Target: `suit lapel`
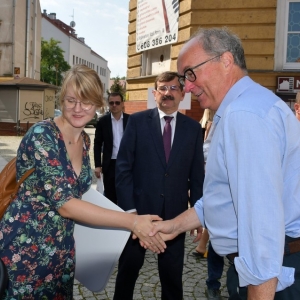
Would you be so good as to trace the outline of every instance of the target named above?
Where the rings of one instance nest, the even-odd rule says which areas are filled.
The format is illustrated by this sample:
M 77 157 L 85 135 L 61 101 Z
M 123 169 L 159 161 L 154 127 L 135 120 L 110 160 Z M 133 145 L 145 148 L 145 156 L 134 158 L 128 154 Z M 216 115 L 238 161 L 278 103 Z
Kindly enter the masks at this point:
M 107 120 L 107 125 L 109 137 L 112 139 L 110 140 L 113 140 L 113 136 L 112 125 L 111 114 L 109 114 Z
M 123 129 L 124 131 L 127 123 L 128 117 L 128 115 L 123 113 Z
M 153 141 L 154 144 L 159 157 L 163 165 L 166 166 L 166 162 L 163 144 L 162 136 L 161 127 L 158 110 L 156 108 L 149 111 L 149 130 L 152 137 Z

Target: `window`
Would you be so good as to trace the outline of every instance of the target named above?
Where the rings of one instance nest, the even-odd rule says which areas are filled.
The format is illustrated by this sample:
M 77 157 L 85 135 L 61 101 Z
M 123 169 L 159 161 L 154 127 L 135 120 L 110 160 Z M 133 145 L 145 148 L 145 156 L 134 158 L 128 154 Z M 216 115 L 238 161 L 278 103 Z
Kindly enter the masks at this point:
M 142 57 L 142 61 L 141 76 L 156 75 L 162 73 L 162 72 L 170 70 L 171 60 L 170 56 L 171 50 L 171 45 L 167 45 L 151 49 L 143 52 Z
M 73 66 L 75 63 L 75 55 L 73 55 Z
M 276 26 L 275 61 L 275 70 L 291 70 L 300 69 L 300 1 L 286 0 L 277 0 L 277 13 Z
M 287 47 L 286 62 L 289 63 L 300 62 L 300 2 L 290 2 L 289 5 L 288 25 L 287 40 Z

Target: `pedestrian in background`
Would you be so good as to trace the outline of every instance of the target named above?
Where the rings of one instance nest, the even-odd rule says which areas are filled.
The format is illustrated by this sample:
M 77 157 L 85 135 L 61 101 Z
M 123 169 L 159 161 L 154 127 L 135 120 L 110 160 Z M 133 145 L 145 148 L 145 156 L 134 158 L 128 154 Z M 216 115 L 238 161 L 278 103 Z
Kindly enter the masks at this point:
M 94 151 L 95 173 L 95 177 L 100 178 L 103 172 L 104 195 L 115 204 L 117 204 L 117 199 L 115 185 L 115 170 L 116 160 L 120 144 L 127 122 L 129 115 L 123 112 L 124 108 L 123 95 L 119 93 L 111 93 L 108 97 L 108 102 L 110 113 L 101 117 L 97 123 L 96 128 L 94 142 Z
M 173 72 L 165 72 L 156 77 L 154 93 L 157 108 L 135 113 L 130 116 L 120 147 L 116 164 L 116 187 L 119 206 L 126 211 L 137 214 L 152 213 L 159 215 L 164 219 L 169 219 L 173 218 L 188 208 L 188 202 L 193 206 L 196 200 L 201 197 L 204 174 L 204 167 L 202 146 L 203 140 L 201 127 L 199 123 L 178 112 L 178 107 L 184 96 L 183 86 L 179 83 L 177 73 Z M 158 255 L 158 266 L 161 285 L 161 300 L 182 300 L 183 296 L 182 280 L 185 234 L 181 234 L 175 239 L 167 244 L 167 248 L 163 255 Z M 145 250 L 139 246 L 138 241 L 129 239 L 119 260 L 114 297 L 115 300 L 128 300 L 133 298 L 134 287 L 145 258 Z M 188 194 L 190 190 L 190 199 Z
M 209 239 L 209 235 L 208 230 L 204 227 L 200 241 L 193 253 L 194 256 L 202 258 L 207 256 L 207 270 L 208 278 L 206 279 L 206 283 L 207 287 L 205 291 L 205 294 L 208 300 L 223 300 L 220 289 L 221 285 L 220 279 L 222 275 L 224 266 L 224 258 L 216 253 L 213 248 Z M 205 121 L 205 126 L 206 128 L 204 138 L 203 150 L 204 156 L 204 161 L 206 164 L 209 149 L 212 138 L 214 131 L 213 119 L 215 112 L 210 109 L 206 108 L 202 120 L 201 120 L 203 125 Z M 205 248 L 206 255 L 202 254 Z M 208 242 L 208 247 L 206 246 Z M 208 248 L 206 251 L 206 247 Z
M 208 147 L 209 147 L 209 143 L 205 142 L 209 133 L 213 119 L 214 113 L 213 111 L 209 109 L 205 109 L 203 115 L 202 120 L 201 118 L 200 123 L 202 127 L 203 138 L 204 142 L 203 146 L 204 156 L 204 163 L 206 162 Z M 209 240 L 208 230 L 204 227 L 200 241 L 192 254 L 198 258 L 207 258 L 207 244 Z
M 30 128 L 23 138 L 18 149 L 16 168 L 18 181 L 28 169 L 35 168 L 34 172 L 21 185 L 15 198 L 7 209 L 0 223 L 0 256 L 8 269 L 9 282 L 4 299 L 73 299 L 73 289 L 75 266 L 75 245 L 73 235 L 75 221 L 90 225 L 124 228 L 132 231 L 153 250 L 158 252 L 163 251 L 164 243 L 146 237 L 146 233 L 152 226 L 152 220 L 161 219 L 156 216 L 136 216 L 122 212 L 112 211 L 81 200 L 82 195 L 91 187 L 92 175 L 89 156 L 90 139 L 84 130 L 85 125 L 93 118 L 97 109 L 103 106 L 103 93 L 102 84 L 97 73 L 84 65 L 75 65 L 66 75 L 61 89 L 59 99 L 62 109 L 62 115 L 51 120 L 45 120 L 37 123 Z
M 300 121 L 300 92 L 297 92 L 296 96 L 296 100 L 294 106 L 295 114 L 297 119 Z
M 196 203 L 194 207 L 173 220 L 155 224 L 153 233 L 161 231 L 175 235 L 205 223 L 214 249 L 219 255 L 227 256 L 231 264 L 227 274 L 227 286 L 230 299 L 297 300 L 300 294 L 300 164 L 299 156 L 300 142 L 300 126 L 293 113 L 283 101 L 269 90 L 252 81 L 247 74 L 244 52 L 240 39 L 226 28 L 199 29 L 181 49 L 178 59 L 178 70 L 181 82 L 185 84 L 185 90 L 196 95 L 201 107 L 216 110 L 214 118 L 215 129 L 207 158 L 203 197 Z

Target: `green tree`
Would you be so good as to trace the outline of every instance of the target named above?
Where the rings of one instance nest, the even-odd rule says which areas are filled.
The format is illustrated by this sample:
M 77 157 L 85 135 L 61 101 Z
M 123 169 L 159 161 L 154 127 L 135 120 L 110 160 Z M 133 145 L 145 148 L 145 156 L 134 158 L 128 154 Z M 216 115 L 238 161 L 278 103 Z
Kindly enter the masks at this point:
M 63 77 L 63 73 L 70 69 L 70 65 L 65 61 L 63 55 L 64 51 L 59 47 L 60 41 L 55 40 L 51 37 L 50 42 L 42 39 L 41 46 L 41 80 L 50 84 L 60 86 L 62 82 Z
M 117 92 L 122 94 L 125 100 L 126 89 L 127 88 L 123 87 L 120 81 L 120 77 L 118 75 L 117 77 L 113 78 L 114 81 L 111 87 L 110 88 L 110 93 Z

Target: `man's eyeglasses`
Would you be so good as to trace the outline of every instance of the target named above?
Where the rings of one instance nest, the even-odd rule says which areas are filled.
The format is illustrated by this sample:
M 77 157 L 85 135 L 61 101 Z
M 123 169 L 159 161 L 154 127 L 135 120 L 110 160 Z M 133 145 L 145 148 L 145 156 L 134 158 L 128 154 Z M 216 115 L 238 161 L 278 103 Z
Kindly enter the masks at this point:
M 118 106 L 122 103 L 119 101 L 110 101 L 109 104 L 111 106 L 115 105 Z
M 180 84 L 185 85 L 185 79 L 189 80 L 190 82 L 194 82 L 196 79 L 197 78 L 193 70 L 199 67 L 216 58 L 221 56 L 223 54 L 220 54 L 205 61 L 193 67 L 189 68 L 186 71 L 185 69 L 184 75 L 177 75 L 179 76 L 179 80 Z
M 158 86 L 157 89 L 158 91 L 163 92 L 167 92 L 168 90 L 171 91 L 179 91 L 180 89 L 180 87 L 175 85 L 170 85 L 172 86 L 163 85 L 165 86 Z
M 81 107 L 82 110 L 87 111 L 91 109 L 94 105 L 92 102 L 88 101 L 77 101 L 73 98 L 65 98 L 64 101 L 64 105 L 66 108 L 67 109 L 71 109 L 75 108 L 77 103 L 79 103 Z

